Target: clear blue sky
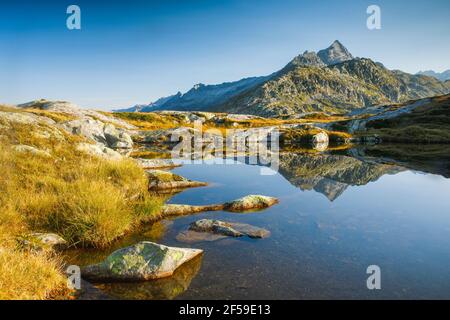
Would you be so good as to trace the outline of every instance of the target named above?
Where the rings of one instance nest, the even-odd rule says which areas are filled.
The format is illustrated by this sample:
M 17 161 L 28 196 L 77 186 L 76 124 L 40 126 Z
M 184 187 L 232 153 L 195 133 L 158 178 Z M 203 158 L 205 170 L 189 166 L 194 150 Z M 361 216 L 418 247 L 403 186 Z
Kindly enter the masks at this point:
M 236 80 L 245 77 L 269 74 L 281 68 L 296 55 L 306 50 L 318 50 L 326 47 L 337 38 L 356 56 L 365 56 L 384 63 L 387 67 L 414 73 L 426 69 L 441 71 L 450 68 L 450 0 L 424 1 L 405 0 L 303 1 L 264 0 L 104 1 L 0 1 L 0 102 L 14 104 L 40 98 L 70 100 L 82 106 L 103 109 L 132 106 L 137 103 L 147 103 L 163 96 L 187 90 L 199 82 L 210 84 Z M 380 5 L 382 12 L 382 31 L 369 31 L 366 27 L 366 7 L 371 4 Z M 69 31 L 66 27 L 66 7 L 75 3 L 81 7 L 82 30 Z

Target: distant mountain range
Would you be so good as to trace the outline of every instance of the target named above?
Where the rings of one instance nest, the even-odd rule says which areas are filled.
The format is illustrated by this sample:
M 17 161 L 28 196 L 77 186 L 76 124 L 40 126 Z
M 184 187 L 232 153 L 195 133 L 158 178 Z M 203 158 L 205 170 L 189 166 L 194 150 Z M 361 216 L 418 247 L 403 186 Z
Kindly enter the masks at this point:
M 450 93 L 450 81 L 443 82 L 431 76 L 420 74 L 413 75 L 397 70 L 389 70 L 379 63 L 366 58 L 355 58 L 337 39 L 327 48 L 316 53 L 307 51 L 294 58 L 282 69 L 268 76 L 248 78 L 237 81 L 214 85 L 198 84 L 184 94 L 180 93 L 160 99 L 147 105 L 138 105 L 131 108 L 117 111 L 136 111 L 145 112 L 165 110 L 194 111 L 210 111 L 249 114 L 253 114 L 268 117 L 294 117 L 310 112 L 344 113 L 374 105 L 403 102 L 409 100 Z
M 416 74 L 430 76 L 436 78 L 441 81 L 445 81 L 450 80 L 450 69 L 438 74 L 437 72 L 431 70 L 425 71 L 421 71 Z

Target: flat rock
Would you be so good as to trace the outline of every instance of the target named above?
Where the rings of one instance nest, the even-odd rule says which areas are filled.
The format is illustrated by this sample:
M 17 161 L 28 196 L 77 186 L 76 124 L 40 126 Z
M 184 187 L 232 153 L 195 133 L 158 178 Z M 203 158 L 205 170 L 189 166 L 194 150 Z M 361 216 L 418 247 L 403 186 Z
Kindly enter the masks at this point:
M 196 249 L 171 247 L 146 241 L 142 241 L 134 245 L 115 251 L 102 262 L 98 264 L 89 266 L 82 268 L 82 277 L 89 280 L 98 281 L 142 281 L 162 278 L 171 276 L 175 270 L 186 262 L 201 254 L 204 250 Z

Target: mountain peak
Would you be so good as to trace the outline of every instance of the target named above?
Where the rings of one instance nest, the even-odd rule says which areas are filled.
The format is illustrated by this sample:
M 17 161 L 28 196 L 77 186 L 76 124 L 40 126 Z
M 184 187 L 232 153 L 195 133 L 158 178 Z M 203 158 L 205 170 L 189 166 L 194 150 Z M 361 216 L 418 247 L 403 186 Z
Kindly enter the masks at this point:
M 337 40 L 335 40 L 329 47 L 318 52 L 318 55 L 325 64 L 330 65 L 331 65 L 335 64 L 354 59 L 353 58 L 353 56 L 341 42 Z

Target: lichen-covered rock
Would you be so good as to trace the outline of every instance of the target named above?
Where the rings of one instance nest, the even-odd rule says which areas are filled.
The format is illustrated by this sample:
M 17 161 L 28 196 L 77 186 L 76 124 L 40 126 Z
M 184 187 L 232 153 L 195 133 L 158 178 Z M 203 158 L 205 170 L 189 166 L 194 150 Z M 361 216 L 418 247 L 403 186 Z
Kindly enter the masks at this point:
M 205 186 L 208 184 L 204 182 L 193 181 L 168 171 L 160 170 L 148 170 L 147 174 L 149 178 L 149 190 L 155 191 L 159 190 L 176 189 L 195 187 Z
M 101 263 L 82 268 L 82 277 L 89 280 L 98 281 L 142 281 L 168 277 L 172 275 L 176 269 L 186 262 L 201 254 L 203 250 L 197 249 L 170 247 L 146 241 L 142 241 L 134 245 L 120 249 L 114 252 Z
M 105 292 L 114 299 L 137 300 L 170 300 L 175 298 L 187 290 L 190 285 L 192 280 L 198 273 L 201 268 L 202 262 L 202 256 L 200 255 L 185 263 L 181 266 L 169 277 L 167 277 L 150 281 L 134 282 L 96 283 L 96 288 L 99 288 L 103 292 Z M 94 295 L 93 299 L 97 299 Z M 90 297 L 86 297 L 88 300 Z
M 278 203 L 278 199 L 277 198 L 259 195 L 249 195 L 244 197 L 224 204 L 224 210 L 228 211 L 237 212 L 250 210 L 261 209 L 266 208 Z

